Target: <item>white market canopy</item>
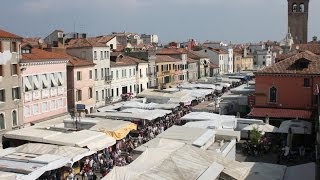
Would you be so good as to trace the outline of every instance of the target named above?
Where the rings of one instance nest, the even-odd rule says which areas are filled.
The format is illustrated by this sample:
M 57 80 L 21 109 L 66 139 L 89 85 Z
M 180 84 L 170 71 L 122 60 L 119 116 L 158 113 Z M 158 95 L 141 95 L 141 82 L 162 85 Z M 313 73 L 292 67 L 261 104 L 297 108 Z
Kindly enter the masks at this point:
M 186 127 L 180 126 L 176 126 L 174 125 L 162 133 L 160 134 L 155 138 L 140 146 L 135 149 L 135 151 L 143 151 L 147 149 L 145 148 L 150 148 L 159 147 L 162 143 L 163 141 L 168 140 L 173 140 L 177 141 L 181 143 L 198 146 L 202 147 L 203 146 L 208 143 L 213 143 L 214 139 L 214 133 L 212 130 L 197 128 Z
M 62 167 L 66 165 L 70 162 L 69 158 L 57 155 L 47 154 L 31 154 L 27 153 L 15 152 L 15 148 L 9 148 L 0 150 L 0 166 L 1 176 L 12 177 L 16 177 L 13 179 L 24 180 L 33 180 L 38 178 L 47 171 L 54 170 Z
M 135 180 L 166 179 L 177 179 L 188 180 L 205 179 L 208 177 L 215 179 L 219 177 L 222 173 L 231 178 L 242 180 L 248 173 L 249 168 L 247 166 L 235 161 L 229 160 L 216 153 L 211 151 L 207 151 L 182 143 L 170 140 L 166 142 L 162 142 L 168 145 L 146 149 L 142 155 L 140 156 L 133 162 L 127 166 L 123 167 L 115 167 L 108 175 L 103 178 L 103 180 L 122 180 L 131 179 Z
M 109 119 L 119 120 L 123 120 L 130 121 L 138 119 L 141 120 L 145 120 L 152 121 L 160 117 L 163 117 L 173 112 L 169 110 L 156 109 L 152 110 L 147 110 L 135 108 L 129 108 L 121 111 L 113 112 L 102 112 L 92 113 L 85 116 L 90 117 L 96 118 L 94 117 Z
M 269 124 L 262 123 L 260 124 L 253 124 L 249 125 L 241 130 L 245 130 L 250 131 L 256 129 L 259 131 L 266 132 L 277 132 L 278 130 L 278 128 Z
M 286 120 L 288 121 L 283 121 L 280 126 L 277 132 L 280 133 L 289 133 L 289 129 L 291 129 L 291 132 L 294 134 L 311 134 L 312 130 L 312 124 L 309 122 L 301 120 Z
M 105 133 L 87 130 L 76 131 L 70 132 L 66 132 L 55 130 L 50 128 L 46 128 L 38 126 L 34 127 L 30 127 L 12 131 L 6 133 L 3 135 L 7 138 L 12 139 L 24 140 L 32 142 L 36 142 L 52 144 L 67 146 L 82 147 L 86 147 L 91 150 L 95 151 L 104 149 L 115 144 L 116 140 L 111 137 L 106 135 Z
M 68 158 L 71 164 L 80 160 L 85 157 L 93 154 L 97 152 L 96 151 L 92 151 L 86 148 L 75 147 L 67 146 L 62 146 L 49 144 L 33 143 L 28 143 L 15 148 L 14 149 L 16 153 L 34 154 L 41 155 L 48 154 L 60 156 Z

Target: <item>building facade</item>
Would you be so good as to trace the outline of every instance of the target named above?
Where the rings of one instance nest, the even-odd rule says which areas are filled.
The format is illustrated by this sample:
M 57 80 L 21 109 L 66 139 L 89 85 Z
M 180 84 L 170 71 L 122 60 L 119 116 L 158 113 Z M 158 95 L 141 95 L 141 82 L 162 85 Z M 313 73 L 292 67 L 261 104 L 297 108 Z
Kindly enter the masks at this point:
M 134 96 L 139 93 L 148 88 L 148 82 L 149 82 L 147 74 L 149 70 L 147 62 L 142 60 L 121 54 L 119 54 L 111 57 L 111 73 L 112 77 L 110 98 L 111 96 L 111 102 L 120 101 L 124 95 L 130 93 Z
M 288 26 L 292 35 L 294 43 L 297 44 L 306 44 L 308 41 L 308 20 L 309 4 L 309 0 L 288 0 Z
M 179 82 L 177 78 L 180 78 L 179 74 L 183 76 L 182 72 L 178 69 L 176 68 L 179 68 L 179 64 L 181 64 L 181 60 L 167 55 L 157 55 L 156 58 L 156 69 L 157 75 L 156 73 L 157 80 L 156 84 L 159 89 L 165 88 L 169 88 L 169 87 L 174 85 L 178 85 Z
M 68 61 L 66 57 L 62 55 L 50 52 L 49 52 L 26 45 L 22 47 L 22 59 L 20 63 L 21 68 L 22 90 L 23 121 L 24 125 L 31 125 L 34 123 L 65 115 L 67 112 L 67 90 L 66 69 L 66 65 Z
M 257 117 L 263 118 L 267 116 L 276 119 L 294 119 L 296 118 L 310 120 L 312 114 L 316 108 L 316 96 L 318 93 L 318 87 L 320 84 L 320 71 L 317 67 L 320 61 L 320 56 L 319 56 L 307 51 L 306 52 L 302 52 L 257 72 L 256 75 L 256 81 L 255 104 L 249 115 L 253 117 Z
M 67 53 L 73 56 L 83 59 L 87 60 L 95 64 L 93 72 L 93 76 L 95 83 L 96 108 L 103 106 L 105 106 L 108 100 L 106 97 L 109 97 L 108 91 L 109 93 L 111 88 L 110 59 L 110 47 L 103 43 L 99 42 L 99 38 L 87 38 L 83 39 L 74 39 L 69 42 L 67 49 Z
M 0 135 L 7 131 L 11 130 L 23 125 L 22 116 L 21 86 L 20 79 L 20 68 L 19 63 L 21 56 L 20 46 L 22 38 L 21 37 L 6 31 L 0 29 Z
M 74 110 L 79 105 L 86 105 L 84 110 L 86 114 L 95 112 L 95 105 L 96 101 L 95 94 L 95 83 L 93 73 L 94 69 L 94 65 L 92 62 L 75 57 L 67 55 L 69 61 L 67 67 L 67 80 L 68 110 L 70 111 Z

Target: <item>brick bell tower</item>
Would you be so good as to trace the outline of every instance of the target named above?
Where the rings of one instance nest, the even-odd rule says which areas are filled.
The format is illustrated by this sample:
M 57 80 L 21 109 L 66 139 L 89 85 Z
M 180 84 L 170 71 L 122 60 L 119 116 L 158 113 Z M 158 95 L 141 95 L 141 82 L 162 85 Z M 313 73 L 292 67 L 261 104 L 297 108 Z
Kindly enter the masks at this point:
M 288 0 L 288 23 L 289 33 L 290 31 L 295 44 L 303 44 L 307 43 L 308 39 L 308 18 L 309 4 L 309 0 Z

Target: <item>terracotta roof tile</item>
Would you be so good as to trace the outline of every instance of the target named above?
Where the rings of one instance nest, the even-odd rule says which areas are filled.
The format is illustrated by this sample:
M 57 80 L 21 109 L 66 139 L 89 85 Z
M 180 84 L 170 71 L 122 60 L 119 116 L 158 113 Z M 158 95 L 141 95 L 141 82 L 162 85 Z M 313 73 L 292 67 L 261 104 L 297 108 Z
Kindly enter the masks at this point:
M 31 51 L 31 53 L 26 53 L 22 54 L 22 62 L 31 62 L 36 61 L 53 60 L 67 60 L 67 57 L 65 55 L 56 53 L 50 52 L 43 50 L 35 48 L 32 48 Z
M 21 39 L 23 38 L 19 36 L 14 34 L 1 29 L 0 30 L 0 38 L 4 38 L 17 39 Z
M 293 49 L 298 49 L 300 51 L 309 51 L 315 54 L 320 55 L 320 44 L 294 44 L 292 48 Z
M 106 47 L 106 44 L 104 43 L 99 42 L 99 39 L 97 38 L 82 38 L 78 39 L 73 39 L 68 43 L 67 48 L 75 48 L 92 47 Z
M 262 74 L 320 74 L 320 56 L 316 55 L 309 51 L 304 51 L 290 57 L 284 60 L 274 64 L 261 70 L 257 71 L 257 75 Z M 301 62 L 302 63 L 307 65 L 307 67 L 306 68 L 300 67 Z
M 42 41 L 41 37 L 32 37 L 30 38 L 24 38 L 22 41 L 22 45 L 21 45 L 22 47 L 26 45 L 29 45 L 33 47 L 38 48 L 41 46 L 43 47 L 41 48 L 46 48 L 47 46 L 47 44 L 46 43 Z
M 186 54 L 187 52 L 182 49 L 178 48 L 163 48 L 158 50 L 157 49 L 156 54 L 163 55 L 175 55 Z
M 169 62 L 179 62 L 182 60 L 178 59 L 177 59 L 167 55 L 156 55 L 156 62 L 155 60 L 156 63 Z
M 136 65 L 140 63 L 147 63 L 147 61 L 144 61 L 133 57 L 127 56 L 120 54 L 117 56 L 112 56 L 111 59 L 113 61 L 110 61 L 111 67 L 124 66 Z
M 303 110 L 288 109 L 272 108 L 253 108 L 249 114 L 247 115 L 251 117 L 256 117 L 263 118 L 267 116 L 267 115 L 271 118 L 278 118 L 293 119 L 297 118 L 302 119 L 310 119 L 312 114 L 312 112 L 311 111 Z
M 188 58 L 187 61 L 189 63 L 195 63 L 199 62 L 199 60 L 191 59 L 193 58 Z
M 215 52 L 219 54 L 228 54 L 225 50 L 217 48 L 206 47 L 208 48 L 206 49 L 208 49 Z

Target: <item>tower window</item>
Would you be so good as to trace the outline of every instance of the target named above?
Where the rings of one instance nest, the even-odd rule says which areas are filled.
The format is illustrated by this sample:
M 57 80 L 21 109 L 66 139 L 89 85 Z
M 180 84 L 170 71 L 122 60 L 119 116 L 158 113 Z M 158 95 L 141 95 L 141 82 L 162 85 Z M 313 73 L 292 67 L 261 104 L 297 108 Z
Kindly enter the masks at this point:
M 269 102 L 274 103 L 278 102 L 277 101 L 277 89 L 275 87 L 271 87 L 269 93 Z
M 302 12 L 302 14 L 305 10 L 304 3 L 301 3 L 299 7 L 300 12 Z
M 297 12 L 297 4 L 295 2 L 292 6 L 292 12 Z

